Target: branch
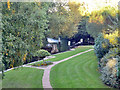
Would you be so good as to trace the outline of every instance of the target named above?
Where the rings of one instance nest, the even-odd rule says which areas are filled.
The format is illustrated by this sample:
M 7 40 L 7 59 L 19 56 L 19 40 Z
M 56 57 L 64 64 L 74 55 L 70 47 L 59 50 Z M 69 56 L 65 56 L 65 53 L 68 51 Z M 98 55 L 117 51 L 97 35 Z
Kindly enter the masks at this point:
M 108 17 L 113 24 L 117 26 L 118 26 L 118 24 L 112 20 L 112 19 L 108 14 Z

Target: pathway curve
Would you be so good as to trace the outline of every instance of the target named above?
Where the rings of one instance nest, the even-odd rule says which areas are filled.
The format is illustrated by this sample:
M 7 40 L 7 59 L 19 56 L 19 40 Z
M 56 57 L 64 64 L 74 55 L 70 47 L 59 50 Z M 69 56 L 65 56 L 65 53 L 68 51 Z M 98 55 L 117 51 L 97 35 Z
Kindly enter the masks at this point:
M 44 90 L 48 90 L 49 87 L 49 90 L 53 90 L 51 84 L 50 83 L 50 79 L 49 81 L 50 77 L 50 71 L 53 66 L 55 66 L 55 65 L 68 60 L 72 58 L 87 52 L 94 50 L 95 49 L 90 49 L 88 50 L 77 54 L 64 59 L 59 61 L 53 62 L 53 64 L 46 67 L 46 66 L 41 67 L 37 67 L 29 65 L 22 65 L 22 67 L 27 67 L 40 69 L 44 69 L 44 73 L 42 81 L 43 86 Z M 10 70 L 15 69 L 13 68 L 11 69 L 9 69 L 4 72 L 6 72 Z M 17 66 L 16 68 L 18 68 Z
M 48 88 L 50 89 L 51 87 L 51 90 L 52 90 L 52 86 L 51 86 L 50 82 L 49 78 L 50 80 L 50 72 L 51 68 L 57 64 L 68 60 L 72 58 L 82 54 L 93 50 L 94 49 L 89 49 L 89 50 L 79 53 L 75 55 L 69 57 L 65 59 L 55 62 L 51 65 L 45 68 L 43 69 L 45 69 L 44 72 L 43 78 L 42 81 L 43 86 L 44 90 Z

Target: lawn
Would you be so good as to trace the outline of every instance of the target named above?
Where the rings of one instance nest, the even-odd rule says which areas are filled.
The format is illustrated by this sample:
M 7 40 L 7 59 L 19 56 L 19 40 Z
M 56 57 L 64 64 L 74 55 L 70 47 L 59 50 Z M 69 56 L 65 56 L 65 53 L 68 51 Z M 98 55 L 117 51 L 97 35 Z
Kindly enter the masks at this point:
M 15 70 L 13 70 L 6 72 L 5 71 L 5 76 L 2 82 L 2 88 L 42 88 L 42 78 L 44 70 L 43 72 L 43 70 L 30 68 L 24 67 L 22 67 Z
M 79 53 L 90 49 L 93 49 L 93 46 L 80 46 L 77 48 L 75 48 L 75 50 L 61 53 L 53 55 L 54 56 L 56 57 L 54 58 L 52 58 L 45 61 L 60 61 L 61 60 L 69 57 Z M 35 62 L 37 63 L 44 62 L 42 61 L 38 61 L 40 62 Z M 31 63 L 30 65 L 32 65 Z
M 2 87 L 5 88 L 42 88 L 42 78 L 44 70 L 30 68 L 24 67 L 20 68 L 19 68 L 15 70 L 10 70 L 12 71 L 5 72 L 5 76 L 2 82 Z M 87 47 L 87 46 L 85 47 L 79 47 L 74 50 L 75 51 L 70 51 L 58 54 L 53 55 L 57 57 L 55 58 L 49 59 L 49 61 L 58 61 L 64 59 L 68 57 L 76 54 L 87 50 L 93 48 L 92 46 Z
M 90 51 L 90 52 L 80 55 L 69 60 L 61 63 L 53 67 L 50 74 L 50 81 L 53 88 L 108 88 L 107 86 L 103 84 L 99 77 L 100 77 L 100 75 L 98 71 L 97 70 L 97 62 L 95 54 L 94 56 L 94 51 Z
M 2 86 L 2 74 L 0 74 L 0 90 L 1 90 Z

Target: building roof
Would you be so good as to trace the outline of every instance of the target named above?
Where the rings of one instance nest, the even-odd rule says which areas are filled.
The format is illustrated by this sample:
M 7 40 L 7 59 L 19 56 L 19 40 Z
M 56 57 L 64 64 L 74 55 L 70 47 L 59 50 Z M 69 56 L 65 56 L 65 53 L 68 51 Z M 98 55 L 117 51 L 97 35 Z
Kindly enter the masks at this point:
M 47 41 L 50 43 L 58 43 L 60 41 L 55 39 L 49 38 L 47 38 Z

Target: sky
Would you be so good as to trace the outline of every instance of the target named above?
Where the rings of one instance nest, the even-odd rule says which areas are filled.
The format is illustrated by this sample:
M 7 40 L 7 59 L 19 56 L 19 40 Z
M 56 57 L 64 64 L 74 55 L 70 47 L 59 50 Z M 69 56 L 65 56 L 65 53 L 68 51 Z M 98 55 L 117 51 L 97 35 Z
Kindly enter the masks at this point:
M 78 3 L 83 2 L 86 4 L 88 4 L 88 8 L 89 10 L 88 11 L 90 12 L 94 10 L 98 10 L 105 6 L 109 5 L 114 7 L 118 5 L 118 3 L 120 0 L 69 0 L 69 1 Z M 107 2 L 107 3 L 106 4 L 106 2 Z

